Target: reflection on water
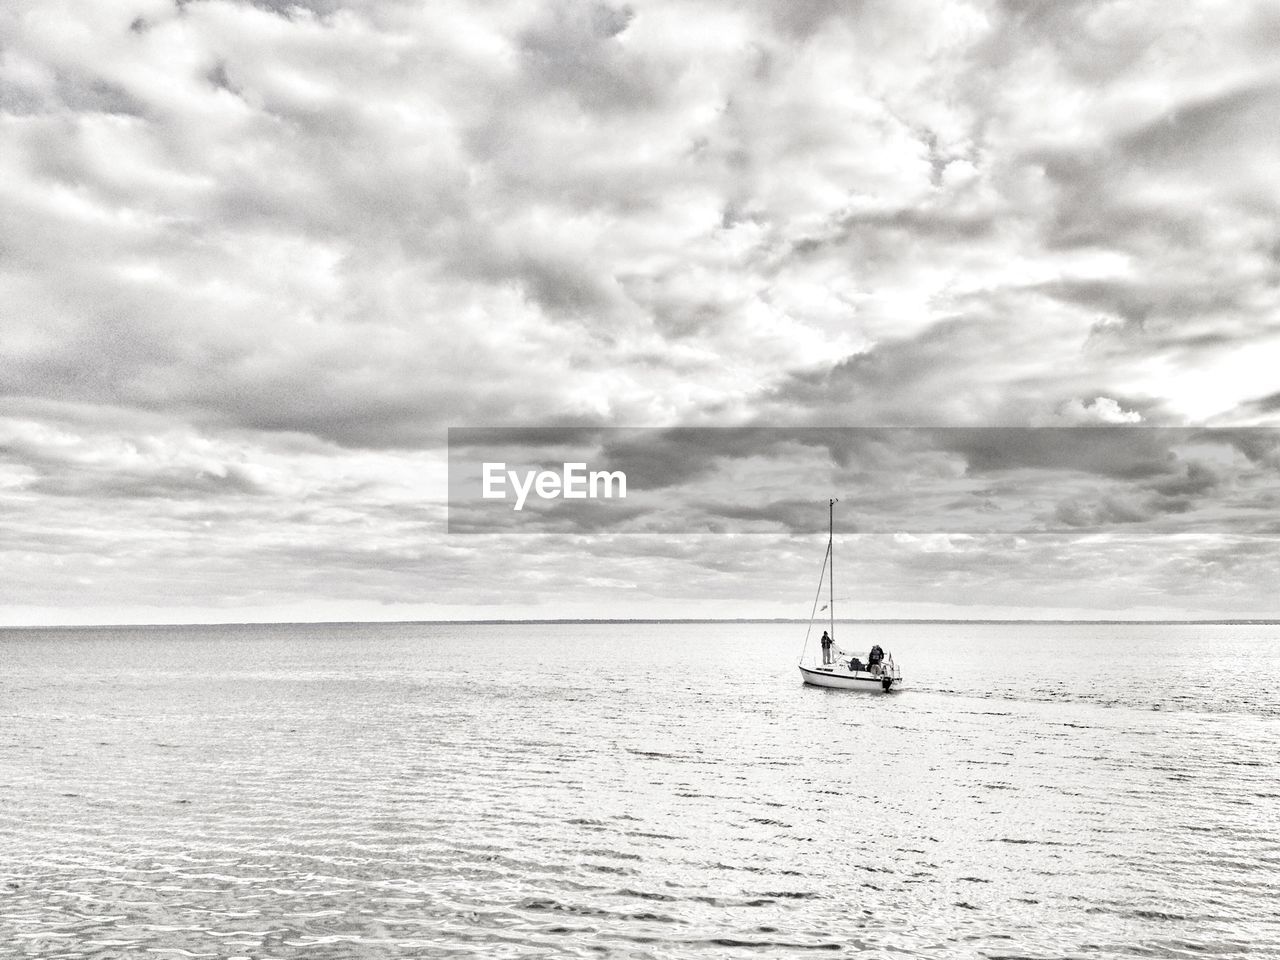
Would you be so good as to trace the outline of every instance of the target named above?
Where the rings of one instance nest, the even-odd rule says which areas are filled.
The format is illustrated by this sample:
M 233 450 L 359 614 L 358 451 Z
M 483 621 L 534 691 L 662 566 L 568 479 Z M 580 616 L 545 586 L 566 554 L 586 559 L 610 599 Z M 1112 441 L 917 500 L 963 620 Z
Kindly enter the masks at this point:
M 0 939 L 11 957 L 307 957 L 783 956 L 863 950 L 933 957 L 1240 956 L 1279 945 L 1280 783 L 1274 761 L 1280 726 L 1280 646 L 1271 627 L 880 625 L 842 629 L 845 647 L 882 643 L 904 668 L 906 688 L 887 696 L 804 688 L 794 667 L 803 626 L 678 624 L 487 626 L 391 625 L 0 631 L 5 734 L 0 750 Z

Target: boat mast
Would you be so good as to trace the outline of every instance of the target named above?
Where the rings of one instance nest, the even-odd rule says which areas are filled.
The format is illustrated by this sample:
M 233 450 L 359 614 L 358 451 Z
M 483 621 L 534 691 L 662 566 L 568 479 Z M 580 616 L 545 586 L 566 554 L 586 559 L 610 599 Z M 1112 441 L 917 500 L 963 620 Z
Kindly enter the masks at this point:
M 829 499 L 829 540 L 828 549 L 829 563 L 828 567 L 829 577 L 830 635 L 834 643 L 835 638 L 834 619 L 834 561 L 833 538 L 833 509 L 836 499 Z

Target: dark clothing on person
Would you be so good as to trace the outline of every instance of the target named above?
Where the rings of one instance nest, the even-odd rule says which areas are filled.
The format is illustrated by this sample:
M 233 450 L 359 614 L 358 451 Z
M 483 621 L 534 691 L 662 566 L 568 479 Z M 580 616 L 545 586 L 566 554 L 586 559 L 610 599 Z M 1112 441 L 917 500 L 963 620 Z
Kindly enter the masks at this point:
M 830 651 L 833 644 L 832 638 L 828 635 L 827 631 L 824 631 L 821 640 L 824 665 L 830 663 Z

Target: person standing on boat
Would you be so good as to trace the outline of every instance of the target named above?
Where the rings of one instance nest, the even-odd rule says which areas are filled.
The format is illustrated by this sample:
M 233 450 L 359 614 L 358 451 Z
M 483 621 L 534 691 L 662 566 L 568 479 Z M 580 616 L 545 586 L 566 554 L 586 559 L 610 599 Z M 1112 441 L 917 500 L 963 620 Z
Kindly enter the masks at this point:
M 826 665 L 830 663 L 830 653 L 833 642 L 832 638 L 828 634 L 828 632 L 824 630 L 821 638 L 821 642 L 823 659 L 823 664 Z

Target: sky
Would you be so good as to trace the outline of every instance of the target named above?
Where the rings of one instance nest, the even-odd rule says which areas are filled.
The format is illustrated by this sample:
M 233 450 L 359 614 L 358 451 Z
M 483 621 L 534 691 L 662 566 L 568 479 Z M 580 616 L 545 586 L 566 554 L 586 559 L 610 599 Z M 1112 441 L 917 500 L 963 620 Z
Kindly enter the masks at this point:
M 841 498 L 837 551 L 841 610 L 864 617 L 1270 617 L 1277 609 L 1280 392 L 1280 8 L 1268 2 L 831 2 L 256 0 L 12 0 L 0 9 L 0 624 L 543 617 L 807 617 L 822 564 L 827 498 Z M 592 429 L 589 454 L 633 471 L 625 527 L 522 519 L 476 528 L 449 495 L 449 428 L 508 428 L 512 460 L 540 446 L 519 430 Z

